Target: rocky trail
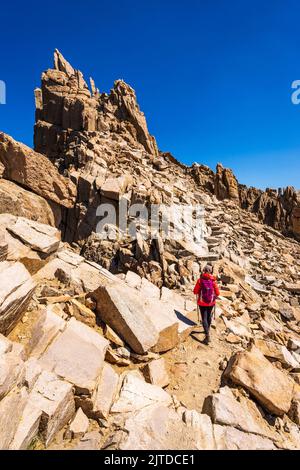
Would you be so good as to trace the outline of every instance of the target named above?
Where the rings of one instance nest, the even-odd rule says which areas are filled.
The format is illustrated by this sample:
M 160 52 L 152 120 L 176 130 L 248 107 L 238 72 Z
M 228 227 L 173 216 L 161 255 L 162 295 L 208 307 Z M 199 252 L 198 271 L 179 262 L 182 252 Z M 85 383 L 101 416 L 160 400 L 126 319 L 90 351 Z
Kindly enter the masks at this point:
M 203 165 L 184 166 L 168 153 L 160 152 L 154 137 L 149 134 L 145 117 L 138 106 L 134 90 L 121 80 L 116 81 L 109 94 L 100 92 L 91 78 L 90 86 L 56 49 L 53 68 L 43 72 L 41 87 L 35 90 L 36 114 L 33 150 L 0 132 L 0 449 L 120 449 L 271 450 L 300 448 L 300 295 L 299 193 L 292 188 L 262 191 L 240 185 L 231 171 L 218 165 L 215 173 Z M 203 328 L 198 326 L 193 288 L 205 263 L 211 263 L 220 288 L 210 346 L 203 345 Z M 169 223 L 168 237 L 158 229 L 153 234 L 150 210 L 153 205 L 160 208 L 161 218 Z M 200 217 L 183 220 L 183 211 L 191 207 L 200 211 Z M 136 204 L 147 209 L 146 217 L 131 211 Z M 104 209 L 114 208 L 116 217 L 107 220 Z M 135 237 L 129 232 L 135 219 Z M 123 213 L 121 207 L 131 208 Z

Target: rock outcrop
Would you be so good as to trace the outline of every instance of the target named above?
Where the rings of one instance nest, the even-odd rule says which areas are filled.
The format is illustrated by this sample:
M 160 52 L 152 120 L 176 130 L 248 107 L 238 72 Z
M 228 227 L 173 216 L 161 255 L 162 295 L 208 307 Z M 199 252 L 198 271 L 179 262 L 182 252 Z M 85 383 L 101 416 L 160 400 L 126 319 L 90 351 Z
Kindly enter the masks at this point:
M 59 174 L 57 170 L 45 156 L 34 151 L 23 144 L 17 142 L 9 136 L 1 132 L 0 135 L 0 161 L 4 167 L 2 177 L 11 181 L 15 182 L 48 200 L 52 201 L 62 206 L 71 208 L 74 205 L 76 196 L 76 189 L 73 183 Z

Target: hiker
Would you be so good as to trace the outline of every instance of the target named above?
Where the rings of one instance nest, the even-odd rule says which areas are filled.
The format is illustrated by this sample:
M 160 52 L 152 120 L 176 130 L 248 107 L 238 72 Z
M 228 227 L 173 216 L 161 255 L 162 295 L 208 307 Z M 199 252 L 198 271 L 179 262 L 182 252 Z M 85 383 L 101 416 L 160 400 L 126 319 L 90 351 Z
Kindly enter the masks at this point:
M 198 308 L 200 307 L 202 322 L 205 334 L 205 338 L 204 343 L 209 345 L 210 339 L 210 334 L 209 334 L 212 317 L 213 310 L 215 306 L 216 300 L 220 294 L 218 285 L 215 278 L 212 274 L 213 269 L 211 265 L 206 265 L 203 270 L 203 272 L 197 282 L 194 289 L 194 294 L 198 296 L 197 301 Z

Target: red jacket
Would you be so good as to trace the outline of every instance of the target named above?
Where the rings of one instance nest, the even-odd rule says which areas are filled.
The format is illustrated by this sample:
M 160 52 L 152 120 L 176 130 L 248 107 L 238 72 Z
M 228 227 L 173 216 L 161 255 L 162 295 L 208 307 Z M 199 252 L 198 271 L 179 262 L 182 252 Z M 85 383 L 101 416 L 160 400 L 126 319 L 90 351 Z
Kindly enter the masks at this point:
M 201 278 L 208 279 L 212 279 L 213 281 L 214 289 L 216 297 L 218 297 L 220 294 L 219 288 L 217 283 L 215 277 L 208 273 L 203 273 L 200 278 L 197 282 L 194 289 L 194 294 L 197 295 L 198 295 L 198 305 L 201 306 L 211 306 L 215 305 L 216 301 L 215 300 L 211 303 L 208 304 L 200 300 L 199 296 L 201 288 Z

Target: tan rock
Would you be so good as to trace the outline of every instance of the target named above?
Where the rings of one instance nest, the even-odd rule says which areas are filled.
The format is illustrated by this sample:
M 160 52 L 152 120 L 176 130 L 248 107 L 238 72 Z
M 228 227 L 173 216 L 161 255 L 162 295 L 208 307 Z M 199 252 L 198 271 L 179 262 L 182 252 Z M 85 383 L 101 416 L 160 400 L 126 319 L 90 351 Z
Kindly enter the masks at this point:
M 36 405 L 29 400 L 26 405 L 20 418 L 20 420 L 14 436 L 13 440 L 10 445 L 10 450 L 27 450 L 34 438 L 37 436 L 41 422 L 42 412 Z
M 10 263 L 5 261 L 5 262 L 0 263 L 0 332 L 4 334 L 8 334 L 25 312 L 35 290 L 36 286 L 28 271 L 26 269 L 21 263 Z
M 264 437 L 249 433 L 242 432 L 235 428 L 228 426 L 224 426 L 214 425 L 214 434 L 217 445 L 217 450 L 276 450 L 276 448 L 271 440 Z
M 167 386 L 169 384 L 170 380 L 167 372 L 164 358 L 160 358 L 160 359 L 152 361 L 145 365 L 143 369 L 143 373 L 147 382 L 151 383 L 151 384 L 159 386 L 163 388 Z
M 124 284 L 114 283 L 106 286 L 100 287 L 92 294 L 97 303 L 97 313 L 101 319 L 106 323 L 136 352 L 142 354 L 146 352 L 154 346 L 158 341 L 159 335 L 154 325 L 149 319 L 145 311 L 143 303 L 135 291 Z
M 15 224 L 7 229 L 19 238 L 27 245 L 33 250 L 47 254 L 49 254 L 57 250 L 59 246 L 60 242 L 60 232 L 56 228 L 20 217 L 18 217 Z
M 75 299 L 70 299 L 70 300 L 67 305 L 67 309 L 68 313 L 79 321 L 93 328 L 96 324 L 96 317 L 94 312 L 80 302 Z
M 0 401 L 0 450 L 8 450 L 16 432 L 24 409 L 28 398 L 28 394 L 24 386 L 21 389 L 17 388 L 14 389 Z
M 52 201 L 66 207 L 71 207 L 75 204 L 76 189 L 73 183 L 69 180 L 61 176 L 56 168 L 45 156 L 33 151 L 32 149 L 16 141 L 4 133 L 0 133 L 0 162 L 5 166 L 4 174 L 4 178 L 11 180 L 29 189 L 48 200 Z
M 201 414 L 194 410 L 185 410 L 183 413 L 183 420 L 186 424 L 188 428 L 192 428 L 194 430 L 194 434 L 196 442 L 196 448 L 200 450 L 215 450 L 216 448 L 215 439 L 214 435 L 212 422 L 209 416 L 205 414 Z
M 136 411 L 151 405 L 170 405 L 172 401 L 171 396 L 161 388 L 155 385 L 149 384 L 135 374 L 133 373 L 129 373 L 125 376 L 118 400 L 113 405 L 111 409 L 111 413 L 124 413 Z
M 53 340 L 58 334 L 64 330 L 66 323 L 60 316 L 55 313 L 55 307 L 50 305 L 43 309 L 39 312 L 37 321 L 33 325 L 32 329 L 30 331 L 27 347 L 28 352 L 32 358 L 38 358 L 42 355 Z
M 233 393 L 229 387 L 224 387 L 219 390 L 219 392 L 209 396 L 205 399 L 202 412 L 210 416 L 214 424 L 230 426 L 238 429 L 244 432 L 256 434 L 270 438 L 274 437 L 274 432 L 262 416 L 256 405 L 250 400 L 242 396 L 237 400 Z
M 82 437 L 87 431 L 89 426 L 89 420 L 80 407 L 77 411 L 75 416 L 73 420 L 70 425 L 69 429 L 72 436 L 74 438 Z
M 71 384 L 59 379 L 56 375 L 51 372 L 44 371 L 38 379 L 29 396 L 28 406 L 37 408 L 40 411 L 42 418 L 39 424 L 39 432 L 43 439 L 47 447 L 50 444 L 56 433 L 66 425 L 74 415 L 75 411 L 75 406 L 72 388 L 72 384 Z M 36 419 L 35 412 L 30 415 Z
M 159 334 L 158 342 L 150 349 L 154 352 L 160 353 L 165 352 L 173 348 L 177 345 L 180 340 L 179 325 L 179 321 L 172 306 L 158 300 L 152 299 L 146 299 L 144 306 L 145 312 L 149 319 L 154 325 Z M 143 293 L 141 298 L 144 298 Z
M 124 175 L 117 178 L 108 178 L 105 182 L 101 187 L 101 194 L 107 198 L 109 199 L 116 200 L 118 201 L 125 192 L 128 186 L 131 182 L 131 179 L 129 175 Z
M 104 336 L 112 343 L 123 348 L 125 343 L 121 339 L 108 325 L 105 325 L 104 330 Z
M 271 413 L 281 416 L 289 411 L 293 395 L 294 383 L 288 376 L 270 363 L 256 347 L 252 346 L 250 350 L 238 353 L 230 360 L 227 368 L 224 374 L 234 382 L 246 388 L 261 404 L 265 408 Z
M 22 384 L 24 377 L 25 373 L 24 362 L 19 352 L 17 343 L 11 343 L 9 349 L 4 353 L 0 354 L 0 400 L 12 390 L 14 386 Z M 2 334 L 0 340 L 3 345 L 3 343 L 1 340 Z
M 4 179 L 0 179 L 0 213 L 7 213 L 36 221 L 40 223 L 58 227 L 61 221 L 61 210 L 60 206 L 52 202 L 46 200 L 38 195 L 26 190 L 12 182 Z
M 132 414 L 126 421 L 124 427 L 126 431 L 123 436 L 119 445 L 119 449 L 124 450 L 160 450 L 158 451 L 169 450 L 198 449 L 198 437 L 194 428 L 186 426 L 180 417 L 174 410 L 162 405 L 152 405 Z
M 288 350 L 285 346 L 271 340 L 266 340 L 257 338 L 254 343 L 257 348 L 268 358 L 276 359 L 280 361 L 285 368 L 290 369 L 294 369 L 300 367 L 299 363 Z
M 91 395 L 96 386 L 104 364 L 104 358 L 108 344 L 107 340 L 94 330 L 72 318 L 67 324 L 65 330 L 57 336 L 40 358 L 40 363 L 43 368 L 53 371 L 60 377 L 75 385 L 77 393 L 82 394 Z
M 93 416 L 97 418 L 107 418 L 109 414 L 112 404 L 115 398 L 118 391 L 119 376 L 114 370 L 111 366 L 105 363 L 103 369 L 100 380 L 92 398 L 93 404 Z

